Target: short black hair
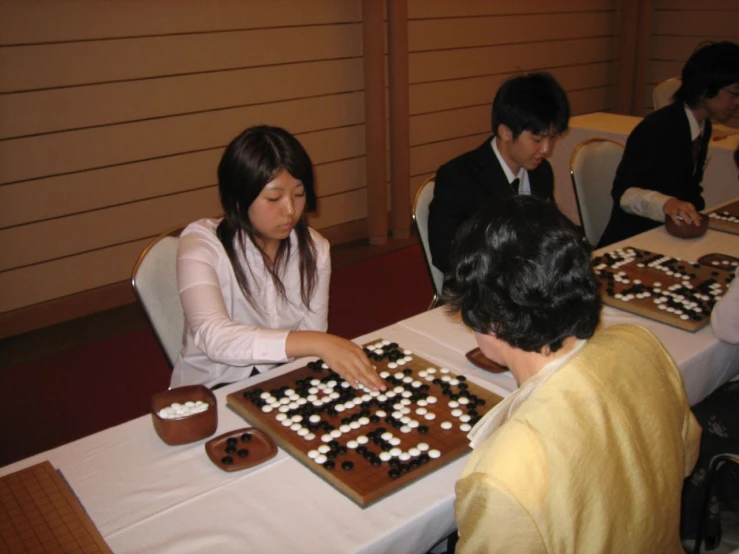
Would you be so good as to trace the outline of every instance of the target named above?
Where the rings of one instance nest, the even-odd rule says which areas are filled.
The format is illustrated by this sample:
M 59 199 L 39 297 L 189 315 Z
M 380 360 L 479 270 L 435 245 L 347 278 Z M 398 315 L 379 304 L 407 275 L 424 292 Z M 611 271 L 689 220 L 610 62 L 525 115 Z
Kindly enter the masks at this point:
M 692 54 L 683 67 L 681 77 L 681 85 L 674 95 L 673 99 L 686 104 L 695 109 L 703 98 L 714 98 L 722 88 L 739 82 L 739 45 L 729 41 L 722 42 L 711 42 L 699 48 Z
M 494 335 L 511 346 L 529 352 L 541 352 L 545 346 L 555 353 L 569 335 L 584 339 L 592 337 L 599 322 L 601 301 L 590 255 L 590 247 L 580 230 L 552 204 L 530 196 L 516 195 L 503 201 L 489 204 L 481 209 L 459 229 L 452 262 L 453 268 L 443 291 L 443 298 L 451 313 L 460 313 L 465 324 L 478 333 Z
M 492 103 L 492 133 L 497 136 L 499 124 L 503 124 L 510 128 L 515 140 L 524 130 L 539 135 L 555 130 L 555 134 L 561 134 L 567 130 L 570 116 L 570 106 L 565 92 L 553 76 L 545 72 L 539 72 L 508 79 L 498 90 Z

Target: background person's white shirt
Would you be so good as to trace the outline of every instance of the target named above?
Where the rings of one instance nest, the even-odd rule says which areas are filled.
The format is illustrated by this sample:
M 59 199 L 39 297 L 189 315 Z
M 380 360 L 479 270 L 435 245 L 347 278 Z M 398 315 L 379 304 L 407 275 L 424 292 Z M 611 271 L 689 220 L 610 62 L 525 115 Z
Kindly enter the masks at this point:
M 620 207 L 627 213 L 651 219 L 655 221 L 664 222 L 666 217 L 663 207 L 665 203 L 673 197 L 656 191 L 637 187 L 630 187 L 625 191 L 620 200 Z M 683 106 L 689 123 L 691 134 L 691 142 L 699 137 L 703 130 L 704 122 L 698 123 L 691 109 L 686 105 Z

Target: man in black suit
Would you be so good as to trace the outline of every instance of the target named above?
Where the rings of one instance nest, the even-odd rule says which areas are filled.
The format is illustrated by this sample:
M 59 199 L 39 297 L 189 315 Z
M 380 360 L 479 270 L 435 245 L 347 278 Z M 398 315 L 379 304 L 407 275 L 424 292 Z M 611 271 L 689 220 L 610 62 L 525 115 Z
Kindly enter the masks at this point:
M 565 92 L 553 77 L 545 72 L 511 78 L 502 85 L 496 94 L 492 107 L 492 136 L 475 150 L 465 153 L 441 166 L 436 174 L 434 196 L 429 209 L 429 243 L 433 264 L 444 273 L 450 269 L 452 243 L 460 225 L 487 203 L 498 201 L 517 194 L 529 194 L 551 201 L 553 197 L 553 172 L 547 160 L 556 137 L 568 128 L 570 109 Z
M 689 58 L 682 71 L 682 84 L 675 94 L 673 103 L 648 115 L 634 129 L 627 140 L 623 156 L 615 177 L 612 192 L 614 203 L 610 219 L 598 246 L 606 246 L 663 224 L 667 216 L 679 224 L 700 224 L 699 211 L 705 208 L 701 184 L 712 129 L 711 120 L 727 122 L 739 109 L 739 45 L 729 42 L 718 42 L 702 47 Z

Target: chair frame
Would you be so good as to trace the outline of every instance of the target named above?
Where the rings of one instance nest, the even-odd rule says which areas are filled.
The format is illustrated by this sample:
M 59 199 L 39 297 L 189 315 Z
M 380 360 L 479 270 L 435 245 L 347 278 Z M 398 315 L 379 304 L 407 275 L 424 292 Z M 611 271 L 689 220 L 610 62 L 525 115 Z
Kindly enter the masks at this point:
M 657 100 L 655 92 L 659 86 L 664 84 L 668 82 L 677 82 L 677 88 L 674 90 L 677 91 L 681 85 L 681 77 L 670 77 L 660 82 L 655 85 L 652 91 L 652 95 L 653 105 L 654 110 L 661 109 L 657 105 Z
M 428 308 L 430 310 L 438 306 L 441 301 L 439 291 L 437 292 L 433 274 L 431 269 L 432 265 L 432 262 L 426 251 L 421 238 L 421 231 L 417 220 L 416 213 L 420 195 L 429 182 L 435 181 L 437 175 L 433 175 L 425 180 L 417 190 L 412 207 L 412 215 L 421 243 L 421 248 L 424 259 L 426 263 L 427 270 L 434 292 L 432 300 Z
M 726 453 L 716 455 L 710 460 L 708 470 L 704 497 L 693 550 L 693 554 L 699 554 L 701 551 L 701 546 L 703 539 L 704 527 L 714 480 L 717 473 L 726 463 L 733 463 L 739 465 L 739 455 L 730 453 Z
M 574 167 L 574 163 L 580 150 L 589 145 L 596 142 L 609 142 L 618 146 L 624 150 L 625 146 L 619 142 L 605 137 L 591 137 L 591 138 L 584 140 L 577 145 L 573 151 L 570 160 L 569 167 L 570 175 L 576 202 L 580 224 L 585 235 L 585 227 L 581 205 L 581 203 L 578 192 L 578 187 L 575 178 Z M 597 245 L 593 244 L 594 248 Z
M 156 244 L 166 237 L 178 237 L 187 225 L 181 224 L 171 228 L 152 239 L 139 256 L 133 267 L 131 274 L 131 285 L 138 301 L 142 308 L 157 339 L 159 345 L 167 361 L 173 366 L 174 362 L 169 359 L 169 355 L 163 341 L 156 328 L 149 317 L 148 313 L 140 294 L 136 277 L 139 269 L 145 257 Z

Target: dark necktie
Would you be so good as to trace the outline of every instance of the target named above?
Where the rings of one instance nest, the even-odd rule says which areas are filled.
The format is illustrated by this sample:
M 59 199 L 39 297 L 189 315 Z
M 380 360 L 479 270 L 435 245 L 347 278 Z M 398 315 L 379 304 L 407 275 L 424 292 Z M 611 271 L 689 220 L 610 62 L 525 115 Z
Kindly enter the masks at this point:
M 695 139 L 693 140 L 692 145 L 693 160 L 694 170 L 698 170 L 699 156 L 700 158 L 701 147 L 702 135 L 700 135 Z
M 519 178 L 515 178 L 510 184 L 511 187 L 515 195 L 519 193 L 519 186 L 520 180 Z

